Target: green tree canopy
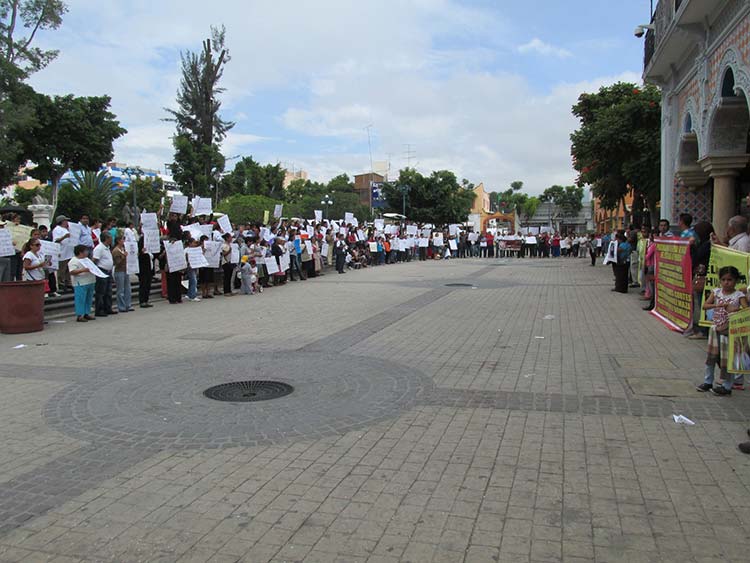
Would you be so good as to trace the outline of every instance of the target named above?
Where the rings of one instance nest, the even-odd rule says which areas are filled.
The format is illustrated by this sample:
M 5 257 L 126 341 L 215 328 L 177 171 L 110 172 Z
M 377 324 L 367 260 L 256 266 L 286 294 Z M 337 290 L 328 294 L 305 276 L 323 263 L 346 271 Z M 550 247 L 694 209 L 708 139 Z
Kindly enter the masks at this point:
M 211 37 L 204 41 L 201 53 L 188 52 L 181 55 L 182 77 L 177 96 L 177 109 L 164 108 L 172 116 L 165 120 L 176 123 L 175 152 L 173 171 L 175 180 L 186 192 L 207 196 L 218 181 L 218 176 L 224 169 L 225 161 L 220 152 L 220 145 L 235 124 L 220 117 L 221 102 L 218 96 L 225 91 L 218 85 L 223 75 L 225 64 L 231 60 L 225 45 L 225 27 L 220 28 L 211 27 Z
M 29 130 L 37 124 L 34 102 L 35 93 L 33 89 L 21 81 L 22 72 L 4 59 L 0 59 L 0 186 L 8 185 L 16 175 L 20 167 L 26 162 L 27 158 L 25 151 L 24 138 Z
M 42 181 L 50 181 L 52 185 L 52 206 L 57 207 L 59 180 L 67 170 L 98 170 L 102 163 L 109 161 L 113 156 L 113 141 L 126 133 L 109 109 L 111 99 L 107 96 L 94 97 L 54 96 L 35 94 L 34 101 L 37 125 L 26 132 L 25 139 L 25 155 L 37 165 L 33 171 L 34 177 Z
M 420 222 L 447 223 L 465 222 L 477 195 L 471 190 L 459 183 L 454 173 L 446 170 L 435 171 L 429 176 L 424 176 L 412 168 L 406 168 L 400 171 L 398 180 L 394 183 L 385 183 L 383 189 L 388 208 L 392 211 L 402 213 L 402 197 L 406 190 L 406 214 L 409 219 Z
M 220 187 L 220 196 L 224 197 L 237 194 L 246 195 L 259 195 L 271 198 L 283 198 L 284 191 L 283 187 L 285 172 L 279 163 L 262 165 L 255 161 L 251 156 L 243 158 L 236 163 L 234 169 L 222 179 Z
M 660 197 L 660 128 L 661 114 L 659 89 L 651 85 L 643 87 L 623 82 L 601 88 L 597 94 L 582 94 L 573 109 L 573 114 L 580 119 L 581 125 L 571 136 L 574 165 L 579 174 L 577 182 L 579 186 L 592 185 L 594 196 L 600 198 L 602 207 L 613 209 L 619 206 L 632 187 L 634 191 L 634 215 L 639 218 L 634 222 L 640 223 L 639 216 L 646 204 L 653 212 Z
M 552 203 L 554 210 L 553 218 L 564 216 L 574 216 L 578 214 L 582 208 L 583 188 L 578 186 L 564 186 L 555 185 L 545 189 L 539 199 L 541 201 Z
M 524 181 L 515 181 L 510 184 L 510 188 L 497 194 L 497 198 L 496 209 L 503 213 L 512 213 L 517 211 L 520 215 L 529 198 L 528 194 L 521 191 L 524 185 Z
M 143 211 L 154 212 L 158 212 L 164 197 L 166 197 L 166 192 L 163 182 L 160 178 L 144 177 L 132 177 L 127 188 L 116 191 L 112 198 L 112 216 L 118 218 L 122 217 L 122 211 L 126 205 L 132 207 L 133 197 L 133 189 L 135 191 L 137 206 Z

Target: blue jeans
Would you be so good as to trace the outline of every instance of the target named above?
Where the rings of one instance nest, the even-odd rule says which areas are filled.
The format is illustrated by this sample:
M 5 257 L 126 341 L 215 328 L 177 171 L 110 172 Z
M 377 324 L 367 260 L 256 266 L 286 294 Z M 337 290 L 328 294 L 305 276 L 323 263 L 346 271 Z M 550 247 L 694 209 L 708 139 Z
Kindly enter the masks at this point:
M 190 299 L 194 299 L 197 295 L 197 271 L 189 267 L 187 271 L 188 284 L 187 297 Z
M 722 385 L 726 390 L 731 391 L 733 383 L 734 378 L 734 374 L 728 373 L 725 369 L 721 369 L 721 374 L 723 382 Z M 715 364 L 710 365 L 706 365 L 704 375 L 704 383 L 709 385 L 713 385 L 714 379 Z
M 122 312 L 127 311 L 131 308 L 131 287 L 129 275 L 125 272 L 116 272 L 114 273 L 117 286 L 117 303 L 118 311 Z
M 88 284 L 86 285 L 78 285 L 74 286 L 74 304 L 76 316 L 81 317 L 90 313 L 94 294 L 95 284 Z

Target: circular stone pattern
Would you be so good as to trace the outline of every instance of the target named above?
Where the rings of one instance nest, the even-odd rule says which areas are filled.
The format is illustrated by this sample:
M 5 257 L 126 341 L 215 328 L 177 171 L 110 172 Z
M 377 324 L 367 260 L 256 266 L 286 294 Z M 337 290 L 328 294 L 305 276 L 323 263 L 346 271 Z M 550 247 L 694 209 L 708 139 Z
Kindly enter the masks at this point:
M 188 361 L 162 362 L 157 365 L 106 371 L 104 375 L 92 376 L 63 389 L 48 401 L 44 413 L 49 424 L 55 429 L 79 439 L 96 444 L 159 450 L 169 448 L 197 449 L 218 447 L 267 445 L 300 438 L 316 438 L 343 433 L 389 419 L 410 408 L 433 388 L 433 380 L 418 371 L 385 360 L 327 352 L 323 353 L 238 351 L 230 357 L 225 354 Z M 207 399 L 204 389 L 232 381 L 276 381 L 294 388 L 294 392 L 273 401 L 223 402 Z
M 205 390 L 203 394 L 210 399 L 227 402 L 251 402 L 269 400 L 280 398 L 290 394 L 295 388 L 285 383 L 274 381 L 240 381 L 217 385 Z

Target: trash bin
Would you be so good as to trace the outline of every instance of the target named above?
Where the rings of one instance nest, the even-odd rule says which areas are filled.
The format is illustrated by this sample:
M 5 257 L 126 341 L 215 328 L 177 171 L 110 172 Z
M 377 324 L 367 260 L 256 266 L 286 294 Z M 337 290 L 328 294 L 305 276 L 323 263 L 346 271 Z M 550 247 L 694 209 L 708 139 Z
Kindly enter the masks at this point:
M 19 282 L 0 282 L 0 333 L 13 334 L 34 332 L 43 330 L 44 324 L 45 281 L 23 281 Z

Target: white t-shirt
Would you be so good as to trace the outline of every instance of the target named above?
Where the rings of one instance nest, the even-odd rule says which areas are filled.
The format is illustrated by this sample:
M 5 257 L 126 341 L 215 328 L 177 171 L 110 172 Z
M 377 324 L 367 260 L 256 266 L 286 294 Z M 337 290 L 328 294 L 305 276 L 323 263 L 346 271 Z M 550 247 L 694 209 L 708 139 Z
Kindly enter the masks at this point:
M 75 245 L 70 236 L 60 241 L 58 240 L 70 232 L 68 230 L 59 225 L 53 229 L 52 234 L 53 243 L 59 241 L 60 247 L 60 260 L 68 260 L 72 258 L 74 254 L 73 250 Z
M 100 243 L 93 249 L 93 260 L 99 268 L 108 272 L 111 272 L 113 268 L 113 258 L 110 250 L 105 244 Z
M 23 274 L 23 279 L 26 281 L 41 281 L 46 278 L 46 274 L 44 268 L 35 268 L 31 270 L 24 269 Z M 28 251 L 23 257 L 23 261 L 29 260 L 31 266 L 37 266 L 45 263 L 45 257 L 42 255 L 35 255 L 32 251 Z

